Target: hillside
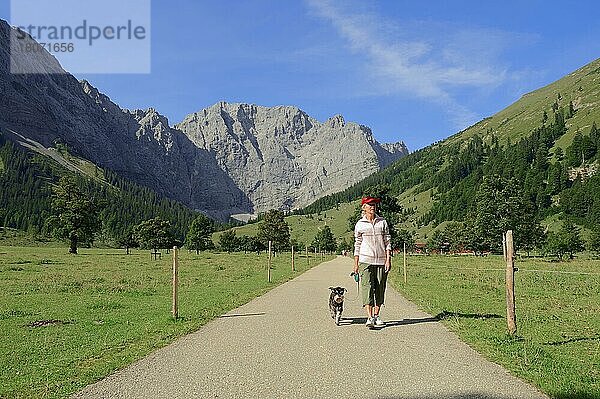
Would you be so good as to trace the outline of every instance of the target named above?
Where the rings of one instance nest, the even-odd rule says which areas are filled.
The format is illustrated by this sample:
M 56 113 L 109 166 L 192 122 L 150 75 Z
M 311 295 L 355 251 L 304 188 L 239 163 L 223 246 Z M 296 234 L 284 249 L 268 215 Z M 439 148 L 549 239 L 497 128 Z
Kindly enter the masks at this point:
M 353 213 L 356 206 L 355 203 L 342 204 L 338 207 L 320 213 L 304 215 L 292 215 L 285 218 L 290 228 L 290 238 L 304 245 L 310 245 L 319 229 L 326 225 L 329 226 L 335 238 L 339 242 L 344 239 L 348 242 L 352 239 L 353 235 L 348 232 L 348 216 Z M 250 236 L 257 236 L 259 222 L 232 228 L 238 237 L 245 235 Z M 218 244 L 222 232 L 213 233 L 213 241 Z
M 505 109 L 452 136 L 409 155 L 342 192 L 322 198 L 304 209 L 304 213 L 324 212 L 332 207 L 357 199 L 370 187 L 383 184 L 389 186 L 390 192 L 398 198 L 408 214 L 400 226 L 416 232 L 418 240 L 425 241 L 432 230 L 443 227 L 446 221 L 464 219 L 469 211 L 473 209 L 475 193 L 484 176 L 494 174 L 517 179 L 534 210 L 534 216 L 541 220 L 557 215 L 565 215 L 575 218 L 577 222 L 590 228 L 595 228 L 600 216 L 600 193 L 598 189 L 598 176 L 594 174 L 600 145 L 594 123 L 600 126 L 600 60 L 596 60 L 555 82 L 526 95 Z M 576 168 L 584 169 L 588 177 L 573 179 Z
M 155 217 L 160 217 L 171 222 L 173 233 L 178 240 L 182 240 L 188 229 L 190 222 L 197 216 L 196 212 L 175 201 L 164 198 L 145 187 L 129 182 L 110 170 L 102 170 L 64 151 L 49 157 L 23 148 L 10 142 L 0 131 L 0 163 L 5 167 L 0 172 L 0 226 L 28 232 L 34 238 L 47 234 L 45 223 L 47 218 L 51 215 L 51 188 L 61 177 L 67 175 L 73 177 L 83 192 L 105 204 L 100 212 L 103 230 L 97 238 L 105 244 L 113 244 L 132 227 L 142 221 Z M 11 230 L 6 228 L 2 235 L 4 239 L 5 232 Z
M 600 118 L 600 109 L 597 104 L 600 97 L 600 58 L 548 85 L 524 95 L 517 101 L 494 115 L 455 135 L 444 141 L 449 144 L 458 141 L 463 141 L 477 133 L 483 137 L 494 134 L 503 139 L 509 139 L 514 142 L 527 135 L 542 122 L 544 110 L 550 118 L 554 108 L 568 108 L 570 101 L 576 112 L 567 124 L 567 132 L 556 144 L 564 150 L 571 142 L 577 130 L 588 131 L 594 121 L 598 122 Z

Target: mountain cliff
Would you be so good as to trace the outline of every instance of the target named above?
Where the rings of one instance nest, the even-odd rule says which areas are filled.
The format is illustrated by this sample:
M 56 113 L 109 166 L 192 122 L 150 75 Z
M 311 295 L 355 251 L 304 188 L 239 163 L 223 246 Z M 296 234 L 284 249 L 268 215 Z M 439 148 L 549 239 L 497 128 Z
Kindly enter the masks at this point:
M 219 103 L 186 117 L 181 123 L 171 126 L 166 118 L 154 109 L 129 111 L 121 108 L 87 81 L 79 81 L 63 69 L 55 58 L 44 50 L 26 53 L 10 52 L 10 37 L 16 33 L 5 21 L 0 20 L 0 129 L 16 142 L 20 136 L 37 142 L 47 148 L 60 143 L 66 145 L 72 153 L 168 197 L 218 218 L 225 218 L 231 214 L 260 212 L 271 208 L 290 209 L 305 205 L 324 195 L 341 190 L 378 170 L 408 152 L 403 143 L 397 143 L 389 147 L 379 145 L 367 127 L 345 122 L 341 116 L 335 116 L 322 124 L 295 107 L 261 107 L 256 105 Z M 14 70 L 36 70 L 36 74 L 11 74 L 11 61 Z
M 196 146 L 213 154 L 219 165 L 248 196 L 257 211 L 273 208 L 291 209 L 306 205 L 316 198 L 338 191 L 373 173 L 409 151 L 402 143 L 397 143 L 391 152 L 375 141 L 369 128 L 353 123 L 346 123 L 341 115 L 337 115 L 322 123 L 312 118 L 301 110 L 293 106 L 264 107 L 248 104 L 232 104 L 221 102 L 211 107 L 190 115 L 175 127 L 183 132 Z

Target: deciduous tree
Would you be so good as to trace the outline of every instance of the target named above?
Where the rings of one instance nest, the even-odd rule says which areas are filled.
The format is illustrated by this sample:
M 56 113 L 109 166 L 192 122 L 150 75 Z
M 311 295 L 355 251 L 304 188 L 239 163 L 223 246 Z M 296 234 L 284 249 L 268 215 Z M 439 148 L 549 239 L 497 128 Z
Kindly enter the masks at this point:
M 449 250 L 449 243 L 446 236 L 442 230 L 435 230 L 432 234 L 427 241 L 427 248 L 432 251 L 438 251 L 442 253 Z
M 57 185 L 53 187 L 52 206 L 54 213 L 47 221 L 55 236 L 61 239 L 69 240 L 70 244 L 69 253 L 77 254 L 79 244 L 92 242 L 96 233 L 101 230 L 101 222 L 99 218 L 100 203 L 83 192 L 71 178 L 67 177 L 62 177 Z
M 459 252 L 468 249 L 469 245 L 468 230 L 465 222 L 458 222 L 454 221 L 449 223 L 444 229 L 443 232 L 449 244 L 450 251 L 454 251 Z
M 402 250 L 405 243 L 407 251 L 413 251 L 415 244 L 415 231 L 410 231 L 406 229 L 398 229 L 395 236 L 392 240 L 393 242 L 392 244 L 393 248 L 397 248 Z
M 237 251 L 240 246 L 240 241 L 236 235 L 235 230 L 231 229 L 222 233 L 220 237 L 219 244 L 222 250 L 228 252 L 233 252 Z
M 159 249 L 163 249 L 170 248 L 174 241 L 173 236 L 171 233 L 171 226 L 170 222 L 157 217 L 142 222 L 134 227 L 134 236 L 143 248 L 152 249 L 156 252 Z
M 549 232 L 545 248 L 547 253 L 555 256 L 560 259 L 567 255 L 572 259 L 575 253 L 583 250 L 584 248 L 583 242 L 581 238 L 580 229 L 570 221 L 566 221 L 558 232 Z
M 211 236 L 215 229 L 215 225 L 213 220 L 202 214 L 199 214 L 192 222 L 185 238 L 185 244 L 188 249 L 195 250 L 197 254 L 203 250 L 214 248 L 214 244 L 212 241 Z
M 323 251 L 331 252 L 336 251 L 337 247 L 337 243 L 329 226 L 326 225 L 319 229 L 312 242 L 311 247 Z
M 272 241 L 273 250 L 280 251 L 289 247 L 290 233 L 289 225 L 285 221 L 283 212 L 276 210 L 269 210 L 264 216 L 261 224 L 259 225 L 258 230 L 257 237 L 266 248 L 269 241 Z
M 600 229 L 596 228 L 596 229 L 592 231 L 588 244 L 588 249 L 596 253 L 596 255 L 600 254 Z
M 129 229 L 123 234 L 119 237 L 117 241 L 117 245 L 126 249 L 126 252 L 129 256 L 129 252 L 130 248 L 135 248 L 139 247 L 139 244 L 135 236 L 133 229 Z

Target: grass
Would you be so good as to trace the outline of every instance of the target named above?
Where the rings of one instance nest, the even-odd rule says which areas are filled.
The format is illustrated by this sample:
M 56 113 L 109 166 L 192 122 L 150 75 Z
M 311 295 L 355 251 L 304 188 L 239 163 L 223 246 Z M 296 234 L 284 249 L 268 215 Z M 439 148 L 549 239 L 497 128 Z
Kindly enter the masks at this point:
M 70 167 L 70 169 L 74 169 L 83 174 L 84 174 L 97 181 L 106 183 L 107 182 L 104 176 L 104 171 L 92 162 L 83 158 L 78 157 L 70 153 L 67 147 L 63 145 L 57 145 L 56 150 L 56 155 L 62 158 L 61 164 L 68 164 Z M 46 155 L 45 152 L 41 154 Z
M 433 224 L 422 226 L 418 225 L 418 220 L 424 215 L 431 210 L 433 203 L 432 194 L 435 189 L 431 189 L 414 194 L 420 186 L 417 185 L 403 192 L 399 197 L 399 203 L 406 209 L 413 209 L 414 213 L 410 214 L 405 221 L 401 223 L 401 227 L 410 231 L 415 231 L 416 235 L 416 239 L 420 242 L 425 242 L 434 229 Z
M 392 283 L 405 297 L 419 305 L 424 311 L 437 316 L 464 341 L 489 359 L 503 366 L 513 374 L 530 382 L 554 398 L 600 398 L 600 260 L 578 260 L 560 263 L 532 259 L 517 261 L 518 272 L 515 277 L 517 335 L 513 337 L 507 335 L 504 272 L 505 264 L 501 257 L 492 256 L 483 258 L 477 257 L 411 256 L 408 262 L 408 285 L 404 285 L 400 266 L 391 278 Z
M 577 110 L 572 119 L 567 120 L 567 133 L 557 141 L 555 147 L 561 147 L 565 149 L 569 146 L 577 130 L 581 129 L 585 133 L 589 132 L 589 129 L 594 121 L 598 122 L 600 115 L 600 111 L 596 104 L 600 93 L 597 83 L 599 61 L 598 59 L 567 75 L 555 82 L 524 95 L 517 101 L 494 115 L 467 129 L 459 135 L 452 136 L 448 141 L 450 143 L 470 137 L 477 133 L 484 137 L 491 131 L 499 136 L 501 144 L 505 144 L 507 136 L 513 143 L 527 135 L 535 128 L 541 124 L 543 111 L 546 110 L 550 122 L 555 121 L 551 107 L 556 100 L 559 106 L 568 108 L 569 101 L 573 101 Z M 561 99 L 557 98 L 560 92 Z
M 305 271 L 309 267 L 304 258 L 296 258 L 297 273 L 291 271 L 289 254 L 282 254 L 273 260 L 273 284 L 266 281 L 266 255 L 249 254 L 193 253 L 180 251 L 179 320 L 171 318 L 171 255 L 163 254 L 163 260 L 152 261 L 148 251 L 136 251 L 126 256 L 123 250 L 99 249 L 80 249 L 80 255 L 68 255 L 66 248 L 2 247 L 0 251 L 0 373 L 0 398 L 63 398 L 190 332 L 194 331 L 209 321 Z M 314 266 L 319 261 L 313 260 L 310 265 Z

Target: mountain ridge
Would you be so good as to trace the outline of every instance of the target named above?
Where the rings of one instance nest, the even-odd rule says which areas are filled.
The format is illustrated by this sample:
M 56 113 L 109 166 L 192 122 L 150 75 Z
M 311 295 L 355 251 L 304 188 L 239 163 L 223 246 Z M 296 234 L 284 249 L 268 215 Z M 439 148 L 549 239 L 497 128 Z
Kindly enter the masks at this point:
M 231 214 L 263 212 L 270 208 L 289 209 L 305 205 L 328 192 L 344 188 L 408 152 L 403 143 L 396 143 L 396 152 L 389 152 L 372 138 L 372 132 L 356 127 L 361 125 L 345 123 L 342 116 L 334 116 L 322 124 L 295 107 L 283 106 L 268 108 L 249 104 L 237 106 L 235 115 L 215 109 L 231 107 L 223 101 L 187 116 L 182 122 L 171 126 L 167 118 L 153 108 L 142 110 L 124 110 L 85 79 L 81 81 L 64 71 L 56 59 L 44 50 L 26 54 L 10 54 L 10 37 L 15 31 L 4 21 L 0 21 L 0 128 L 9 129 L 48 148 L 61 143 L 78 156 L 117 173 L 123 177 L 154 190 L 161 195 L 174 199 L 216 218 L 225 219 Z M 359 165 L 349 162 L 333 138 L 317 135 L 311 140 L 313 153 L 326 160 L 313 167 L 309 163 L 303 164 L 297 160 L 309 156 L 297 153 L 309 145 L 301 138 L 307 132 L 314 133 L 312 126 L 331 126 L 321 129 L 321 133 L 354 132 L 358 152 L 366 161 Z M 182 131 L 177 127 L 191 125 L 192 114 L 198 118 L 204 114 L 211 114 L 213 124 L 218 125 L 223 131 L 190 130 Z M 253 128 L 253 113 L 270 115 L 270 123 L 262 124 L 274 130 L 262 133 Z M 11 61 L 22 68 L 35 65 L 38 74 L 31 75 L 10 73 Z M 343 171 L 360 167 L 359 173 L 349 176 Z M 284 188 L 277 188 L 283 180 Z M 272 142 L 262 140 L 268 136 Z M 236 155 L 233 150 L 244 152 Z
M 266 107 L 248 103 L 228 103 L 223 101 L 185 117 L 183 121 L 173 126 L 192 140 L 198 147 L 215 154 L 218 163 L 249 196 L 250 200 L 261 210 L 272 206 L 271 197 L 286 210 L 292 210 L 300 204 L 307 204 L 319 193 L 325 195 L 368 175 L 408 152 L 402 142 L 394 144 L 396 153 L 389 152 L 374 139 L 370 129 L 359 124 L 345 121 L 342 115 L 335 115 L 321 123 L 295 106 Z M 297 201 L 290 201 L 286 193 L 292 190 L 298 192 Z M 251 176 L 245 173 L 248 168 L 256 173 Z

